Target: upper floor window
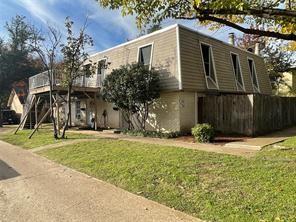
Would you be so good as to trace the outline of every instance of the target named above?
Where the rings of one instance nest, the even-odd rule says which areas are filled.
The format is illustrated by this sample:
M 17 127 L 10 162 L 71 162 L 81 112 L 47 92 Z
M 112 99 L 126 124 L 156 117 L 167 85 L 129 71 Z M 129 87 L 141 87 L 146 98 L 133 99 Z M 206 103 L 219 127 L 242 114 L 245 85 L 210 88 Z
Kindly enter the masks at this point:
M 203 43 L 201 43 L 201 48 L 203 63 L 207 86 L 210 89 L 214 89 L 218 88 L 214 63 L 213 57 L 212 48 L 211 46 Z
M 152 44 L 148 45 L 147 45 L 139 48 L 138 57 L 138 62 L 145 65 L 146 67 L 146 65 L 150 67 L 151 65 L 152 58 L 151 60 L 152 54 Z
M 254 60 L 250 58 L 248 60 L 248 64 L 250 72 L 250 74 L 252 82 L 253 87 L 256 92 L 260 92 L 259 87 L 257 76 L 255 67 Z
M 236 84 L 238 90 L 240 90 L 244 91 L 244 85 L 241 69 L 240 65 L 239 56 L 237 54 L 231 53 L 231 58 L 234 72 Z
M 106 60 L 104 59 L 103 59 L 98 62 L 97 73 L 99 75 L 104 75 L 105 73 Z

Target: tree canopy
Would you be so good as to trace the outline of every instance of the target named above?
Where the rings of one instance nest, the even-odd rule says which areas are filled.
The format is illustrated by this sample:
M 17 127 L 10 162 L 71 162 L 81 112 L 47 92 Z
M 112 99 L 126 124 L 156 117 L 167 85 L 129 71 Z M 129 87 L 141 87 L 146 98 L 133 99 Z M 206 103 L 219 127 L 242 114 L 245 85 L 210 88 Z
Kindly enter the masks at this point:
M 130 129 L 139 128 L 145 130 L 145 124 L 148 117 L 149 106 L 160 96 L 159 75 L 155 70 L 149 70 L 148 67 L 141 64 L 133 64 L 131 65 L 121 66 L 121 67 L 112 71 L 110 75 L 107 75 L 103 83 L 103 87 L 102 94 L 104 99 L 108 102 L 112 103 L 122 111 L 124 119 L 128 124 Z
M 229 26 L 245 33 L 288 40 L 296 40 L 296 0 L 267 0 L 263 1 L 259 0 L 170 0 L 166 1 L 160 0 L 147 1 L 129 0 L 99 0 L 102 6 L 112 9 L 121 9 L 123 15 L 136 15 L 138 27 L 151 23 L 159 23 L 164 20 L 170 18 L 192 20 L 199 20 L 204 25 L 208 25 L 214 28 L 225 26 Z
M 40 60 L 40 59 L 34 57 L 32 53 L 32 49 L 30 46 L 30 42 L 34 33 L 34 32 L 28 24 L 25 17 L 16 15 L 11 21 L 6 23 L 5 28 L 8 34 L 8 39 L 5 41 L 0 38 L 0 105 L 5 106 L 9 92 L 12 83 L 16 81 L 25 79 L 32 75 L 40 72 L 44 68 Z

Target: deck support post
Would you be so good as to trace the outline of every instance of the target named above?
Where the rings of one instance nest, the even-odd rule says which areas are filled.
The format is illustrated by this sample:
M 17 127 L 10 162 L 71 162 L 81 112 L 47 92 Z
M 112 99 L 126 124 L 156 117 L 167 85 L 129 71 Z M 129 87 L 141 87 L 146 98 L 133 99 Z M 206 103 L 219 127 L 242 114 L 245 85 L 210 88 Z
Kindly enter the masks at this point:
M 97 94 L 95 91 L 94 95 L 94 99 L 95 113 L 94 128 L 96 132 L 97 129 L 98 122 L 97 119 Z
M 56 96 L 56 100 L 55 98 L 56 104 L 56 120 L 58 132 L 59 136 L 60 134 L 60 119 L 59 110 L 60 108 L 58 100 L 58 95 L 59 95 L 57 91 Z
M 38 129 L 39 127 L 50 113 L 51 109 L 50 111 L 50 107 L 47 112 L 45 114 L 41 119 L 34 130 L 32 132 L 29 136 L 28 138 L 31 139 L 34 134 Z M 51 105 L 55 105 L 56 102 L 55 102 Z
M 38 96 L 38 102 L 35 98 L 35 124 L 34 128 L 36 128 L 38 120 L 38 104 L 40 96 L 39 98 Z

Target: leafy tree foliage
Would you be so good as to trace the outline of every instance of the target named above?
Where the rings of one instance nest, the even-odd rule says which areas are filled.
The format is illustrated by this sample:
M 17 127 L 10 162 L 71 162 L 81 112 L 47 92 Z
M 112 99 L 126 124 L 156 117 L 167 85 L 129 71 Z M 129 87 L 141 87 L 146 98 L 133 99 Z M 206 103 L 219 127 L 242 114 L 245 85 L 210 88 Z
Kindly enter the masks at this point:
M 4 106 L 7 101 L 8 96 L 12 83 L 16 81 L 28 78 L 30 76 L 40 72 L 44 68 L 40 60 L 40 59 L 34 57 L 31 52 L 31 48 L 29 43 L 34 33 L 30 25 L 27 24 L 24 16 L 18 16 L 18 15 L 9 22 L 7 22 L 5 27 L 9 37 L 7 41 L 0 39 L 0 108 Z
M 273 40 L 266 38 L 254 35 L 244 34 L 242 37 L 237 39 L 238 46 L 244 49 L 250 49 L 254 50 L 256 43 L 259 43 L 260 53 L 264 58 L 267 69 L 273 88 L 278 92 L 280 84 L 286 84 L 283 80 L 283 73 L 285 72 L 294 65 L 296 61 L 295 59 L 296 53 L 292 51 L 286 50 L 288 42 L 281 40 Z
M 113 103 L 120 109 L 126 122 L 128 123 L 129 129 L 133 129 L 137 128 L 145 130 L 147 120 L 149 111 L 149 107 L 160 95 L 159 75 L 157 71 L 151 70 L 146 66 L 139 64 L 133 64 L 131 65 L 121 66 L 121 67 L 112 71 L 111 74 L 106 77 L 103 83 L 103 87 L 102 94 L 105 101 Z
M 248 34 L 252 34 L 288 40 L 296 40 L 296 2 L 293 0 L 232 0 L 171 0 L 167 1 L 159 0 L 149 1 L 127 0 L 98 0 L 102 6 L 112 9 L 121 9 L 123 15 L 131 15 L 136 14 L 137 23 L 139 27 L 151 23 L 158 23 L 168 18 L 194 20 L 199 20 L 202 24 L 211 26 L 214 28 L 220 27 L 226 25 Z M 255 28 L 259 26 L 259 29 Z

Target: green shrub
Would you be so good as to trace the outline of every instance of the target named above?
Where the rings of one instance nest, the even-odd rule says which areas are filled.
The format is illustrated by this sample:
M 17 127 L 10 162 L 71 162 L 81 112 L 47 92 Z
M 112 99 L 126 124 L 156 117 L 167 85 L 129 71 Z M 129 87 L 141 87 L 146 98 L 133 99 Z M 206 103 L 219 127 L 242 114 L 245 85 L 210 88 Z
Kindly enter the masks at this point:
M 134 136 L 150 137 L 153 138 L 165 138 L 167 139 L 172 138 L 176 138 L 182 135 L 181 134 L 180 132 L 164 132 L 152 131 L 134 130 L 130 130 L 126 129 L 122 131 L 122 133 L 127 135 Z
M 210 142 L 214 139 L 215 133 L 214 128 L 209 124 L 206 123 L 202 124 L 198 124 L 193 127 L 191 131 L 196 141 L 202 143 L 206 143 Z

